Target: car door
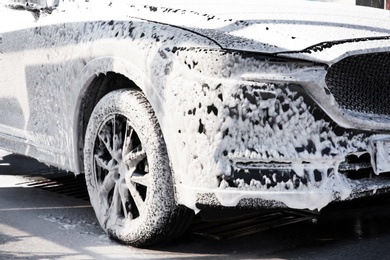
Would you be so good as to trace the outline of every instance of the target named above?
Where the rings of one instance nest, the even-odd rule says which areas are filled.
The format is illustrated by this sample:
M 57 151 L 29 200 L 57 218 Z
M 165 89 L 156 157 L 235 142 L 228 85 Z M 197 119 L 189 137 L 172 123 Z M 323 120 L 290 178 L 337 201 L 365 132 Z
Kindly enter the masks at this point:
M 63 59 L 62 54 L 55 42 L 60 42 L 62 24 L 42 23 L 40 18 L 41 8 L 47 6 L 46 0 L 40 5 L 39 0 L 27 6 L 22 0 L 16 0 L 10 4 L 0 6 L 0 145 L 4 148 L 16 152 L 30 155 L 34 155 L 32 149 L 38 154 L 42 154 L 43 161 L 51 161 L 44 158 L 45 154 L 54 158 L 56 154 L 63 154 L 67 143 L 67 138 L 60 129 L 66 129 L 66 124 L 64 116 L 66 114 L 61 107 L 66 96 L 62 87 L 63 75 L 62 63 Z

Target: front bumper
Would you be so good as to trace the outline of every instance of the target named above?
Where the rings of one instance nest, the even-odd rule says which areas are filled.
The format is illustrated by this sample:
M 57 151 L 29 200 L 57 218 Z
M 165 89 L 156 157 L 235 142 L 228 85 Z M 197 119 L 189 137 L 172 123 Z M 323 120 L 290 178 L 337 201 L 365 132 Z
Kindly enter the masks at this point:
M 370 177 L 373 173 L 371 157 L 373 153 L 369 139 L 378 134 L 388 134 L 385 129 L 388 125 L 379 121 L 380 128 L 355 127 L 362 119 L 368 125 L 364 118 L 348 117 L 344 111 L 340 108 L 325 84 L 327 69 L 326 65 L 300 66 L 280 63 L 276 65 L 268 60 L 253 59 L 232 53 L 225 53 L 218 56 L 218 63 L 210 65 L 205 69 L 196 61 L 198 72 L 208 71 L 190 78 L 176 77 L 172 86 L 172 99 L 168 99 L 169 105 L 184 108 L 176 113 L 172 132 L 177 133 L 175 143 L 181 145 L 176 156 L 172 156 L 179 203 L 195 209 L 204 205 L 241 206 L 272 206 L 305 209 L 319 209 L 336 200 L 344 200 L 371 194 L 379 190 L 385 191 L 390 186 L 385 178 L 372 180 Z M 187 91 L 182 91 L 183 86 L 187 86 Z M 188 55 L 184 61 L 188 64 Z

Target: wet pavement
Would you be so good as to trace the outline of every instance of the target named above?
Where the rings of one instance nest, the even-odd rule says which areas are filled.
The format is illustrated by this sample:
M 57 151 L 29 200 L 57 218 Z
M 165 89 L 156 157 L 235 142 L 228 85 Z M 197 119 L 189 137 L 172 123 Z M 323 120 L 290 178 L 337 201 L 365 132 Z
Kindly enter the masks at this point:
M 83 179 L 54 168 L 50 168 L 31 159 L 0 151 L 0 259 L 214 259 L 390 259 L 390 197 L 386 196 L 332 205 L 322 210 L 319 215 L 315 215 L 297 212 L 253 212 L 238 221 L 232 221 L 236 225 L 243 222 L 254 226 L 244 235 L 242 229 L 228 236 L 215 236 L 211 230 L 233 224 L 225 222 L 210 223 L 196 219 L 187 233 L 175 241 L 147 249 L 139 249 L 119 244 L 106 236 L 98 225 L 87 197 Z

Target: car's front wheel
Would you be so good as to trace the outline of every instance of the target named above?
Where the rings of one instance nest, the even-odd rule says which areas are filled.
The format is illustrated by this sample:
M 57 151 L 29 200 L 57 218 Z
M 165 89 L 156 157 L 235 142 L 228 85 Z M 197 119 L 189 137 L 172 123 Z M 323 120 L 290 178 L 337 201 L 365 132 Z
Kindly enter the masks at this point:
M 158 122 L 150 105 L 143 94 L 136 90 L 117 90 L 106 95 L 97 104 L 90 118 L 86 132 L 84 150 L 84 163 L 86 179 L 91 202 L 99 222 L 103 229 L 113 238 L 134 246 L 145 246 L 159 242 L 164 239 L 170 239 L 182 233 L 188 225 L 193 212 L 186 208 L 175 205 L 172 180 L 165 143 Z

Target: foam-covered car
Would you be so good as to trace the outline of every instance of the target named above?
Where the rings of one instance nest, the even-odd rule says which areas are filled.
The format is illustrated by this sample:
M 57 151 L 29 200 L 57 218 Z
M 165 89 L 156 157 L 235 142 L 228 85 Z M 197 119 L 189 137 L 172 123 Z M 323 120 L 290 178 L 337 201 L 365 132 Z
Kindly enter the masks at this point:
M 144 246 L 178 236 L 187 228 L 193 214 L 209 206 L 267 208 L 321 209 L 330 202 L 386 192 L 390 186 L 388 175 L 390 166 L 390 11 L 314 2 L 246 0 L 242 1 L 111 1 L 69 2 L 15 1 L 0 6 L 0 147 L 85 176 L 92 205 L 103 229 L 112 237 L 135 246 Z

